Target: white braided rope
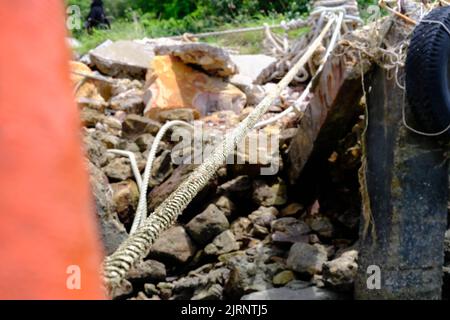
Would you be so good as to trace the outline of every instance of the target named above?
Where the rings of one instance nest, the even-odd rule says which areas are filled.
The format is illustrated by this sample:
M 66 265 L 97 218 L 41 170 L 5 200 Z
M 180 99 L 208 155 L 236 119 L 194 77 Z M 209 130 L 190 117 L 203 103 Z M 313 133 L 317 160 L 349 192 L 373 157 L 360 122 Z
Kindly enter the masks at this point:
M 147 216 L 147 194 L 149 182 L 153 165 L 159 145 L 164 136 L 169 129 L 175 126 L 188 126 L 189 128 L 193 128 L 193 126 L 186 122 L 178 120 L 173 120 L 175 121 L 170 121 L 164 124 L 158 132 L 153 142 L 150 150 L 148 156 L 145 169 L 143 175 L 142 179 L 142 183 L 138 205 L 132 225 L 130 232 L 130 236 L 140 227 Z
M 142 179 L 137 163 L 136 158 L 134 153 L 129 151 L 114 149 L 109 149 L 108 152 L 119 155 L 127 157 L 129 159 L 134 177 L 138 186 L 139 192 L 141 192 L 142 183 Z

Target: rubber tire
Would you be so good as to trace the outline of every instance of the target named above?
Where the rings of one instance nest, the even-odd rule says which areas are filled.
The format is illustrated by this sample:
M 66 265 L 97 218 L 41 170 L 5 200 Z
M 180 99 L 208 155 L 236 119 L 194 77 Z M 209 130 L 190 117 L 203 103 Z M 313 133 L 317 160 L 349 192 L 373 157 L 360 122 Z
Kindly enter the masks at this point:
M 450 124 L 450 89 L 449 76 L 450 36 L 440 24 L 422 22 L 414 29 L 408 50 L 405 67 L 406 77 L 406 93 L 408 101 L 415 119 L 413 123 L 415 128 L 428 133 L 435 133 L 443 130 Z M 450 29 L 450 7 L 436 8 L 423 18 L 429 20 L 436 20 L 442 22 Z M 448 130 L 443 136 L 447 138 L 450 137 Z

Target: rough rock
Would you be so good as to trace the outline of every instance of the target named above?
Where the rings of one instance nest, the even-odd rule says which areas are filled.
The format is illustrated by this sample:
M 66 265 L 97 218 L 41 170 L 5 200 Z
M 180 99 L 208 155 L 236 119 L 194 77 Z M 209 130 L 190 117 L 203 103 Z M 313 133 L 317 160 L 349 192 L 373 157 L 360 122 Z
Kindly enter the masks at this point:
M 326 238 L 330 238 L 333 236 L 334 232 L 334 227 L 329 218 L 325 216 L 321 215 L 314 215 L 305 219 L 306 223 L 310 226 L 311 229 L 321 236 Z
M 102 45 L 94 49 L 90 53 L 90 58 L 92 62 L 101 72 L 110 76 L 137 79 L 144 79 L 148 67 L 154 56 L 153 47 L 149 45 L 138 43 L 134 41 L 120 40 L 122 41 L 112 42 L 108 44 Z
M 114 212 L 114 208 L 112 198 L 112 190 L 104 173 L 92 163 L 88 161 L 88 169 L 90 174 L 89 176 L 91 188 L 95 202 L 95 206 L 100 228 L 100 234 L 105 252 L 108 255 L 114 252 L 118 247 L 128 236 L 128 235 L 123 225 L 117 221 L 117 217 Z
M 127 275 L 127 279 L 132 282 L 143 282 L 147 283 L 150 282 L 157 283 L 165 280 L 166 276 L 166 270 L 165 265 L 157 261 L 153 260 L 146 260 L 139 263 L 138 265 L 131 269 Z
M 227 194 L 240 193 L 244 193 L 250 190 L 252 186 L 251 179 L 247 176 L 240 176 L 226 182 L 218 187 L 218 192 L 220 193 Z
M 196 166 L 192 164 L 187 165 L 181 165 L 176 168 L 173 172 L 169 179 L 165 181 L 160 185 L 152 189 L 148 197 L 148 202 L 149 210 L 153 210 L 167 198 L 185 179 L 195 168 Z M 195 208 L 200 205 L 203 205 L 212 192 L 217 184 L 216 179 L 211 179 L 208 184 L 196 197 L 191 203 L 192 208 Z
M 232 213 L 236 210 L 235 205 L 228 197 L 224 196 L 220 196 L 218 200 L 215 203 L 216 206 L 228 217 L 232 215 Z
M 339 296 L 335 293 L 331 291 L 314 287 L 309 287 L 301 289 L 292 289 L 284 287 L 280 288 L 274 288 L 267 290 L 262 291 L 249 294 L 242 297 L 242 300 L 284 300 L 282 301 L 291 300 L 338 300 Z
M 250 235 L 251 227 L 252 229 L 252 224 L 251 220 L 246 217 L 240 217 L 238 218 L 232 222 L 230 227 L 231 233 L 232 231 L 234 235 L 236 240 L 240 240 L 246 238 Z
M 321 245 L 312 245 L 305 243 L 299 242 L 294 244 L 293 244 L 289 252 L 289 255 L 287 261 L 287 266 L 294 271 L 305 274 L 313 275 L 322 272 L 323 265 L 327 260 L 327 252 L 325 248 Z
M 257 246 L 257 247 L 249 249 L 245 251 L 239 251 L 220 256 L 218 260 L 225 262 L 226 266 L 231 270 L 230 274 L 225 286 L 225 291 L 228 297 L 232 299 L 239 299 L 242 295 L 256 291 L 266 290 L 273 287 L 272 282 L 272 277 L 282 271 L 285 267 L 281 263 L 269 261 L 271 257 L 281 253 L 269 247 Z
M 115 180 L 122 181 L 130 178 L 133 177 L 132 170 L 128 159 L 121 157 L 120 158 L 116 158 L 109 162 L 108 165 L 103 168 L 103 170 L 107 176 L 113 180 Z
M 215 76 L 227 77 L 236 74 L 238 70 L 234 61 L 224 49 L 210 45 L 206 43 L 184 43 L 176 45 L 163 45 L 155 47 L 155 55 L 171 55 L 180 58 L 184 63 L 196 65 L 210 75 Z M 235 58 L 240 62 L 242 59 Z
M 213 269 L 213 264 L 208 264 L 192 271 L 185 277 L 180 278 L 169 284 L 171 289 L 175 295 L 176 298 L 181 299 L 195 299 L 200 300 L 209 298 L 213 299 L 217 299 L 218 294 L 222 295 L 224 291 L 215 285 L 219 285 L 222 289 L 229 276 L 230 270 L 224 267 L 220 267 Z
M 93 194 L 95 202 L 96 212 L 100 219 L 103 219 L 111 216 L 114 210 L 112 198 L 112 191 L 111 187 L 108 182 L 108 179 L 102 171 L 91 162 L 88 161 L 87 166 L 89 173 L 89 178 L 90 182 L 91 190 Z
M 279 273 L 274 276 L 272 281 L 275 286 L 283 286 L 295 279 L 295 276 L 293 272 L 289 270 L 286 270 Z
M 158 111 L 158 117 L 157 117 L 159 122 L 164 123 L 170 121 L 179 120 L 187 122 L 192 122 L 197 116 L 196 110 L 186 108 L 182 109 L 176 108 L 172 108 L 174 109 L 166 109 Z
M 89 108 L 83 108 L 80 112 L 81 123 L 83 127 L 90 128 L 95 128 L 97 124 L 98 123 L 104 121 L 105 117 L 103 113 L 97 110 Z
M 110 99 L 110 103 L 111 109 L 119 111 L 124 111 L 131 114 L 142 114 L 145 107 L 143 97 L 144 92 L 140 90 L 136 89 L 132 89 L 114 96 Z
M 193 296 L 190 300 L 222 300 L 223 298 L 223 294 L 224 288 L 219 284 L 214 284 L 206 288 L 200 288 L 195 291 Z
M 230 225 L 226 217 L 222 211 L 217 208 L 214 204 L 210 204 L 204 211 L 193 218 L 186 226 L 186 228 L 189 233 L 196 242 L 204 245 L 208 243 L 216 236 L 222 232 L 228 229 Z
M 150 134 L 149 133 L 145 133 L 136 137 L 136 138 L 134 141 L 139 148 L 140 151 L 143 152 L 150 150 L 151 146 L 152 145 L 154 141 L 154 137 Z
M 107 160 L 107 153 L 106 148 L 92 133 L 87 130 L 83 131 L 83 146 L 85 150 L 85 153 L 88 159 L 97 167 L 101 167 L 106 164 Z
M 108 255 L 112 254 L 128 237 L 128 233 L 126 231 L 125 227 L 113 217 L 107 217 L 101 219 L 100 224 L 101 237 L 103 245 L 105 250 L 105 254 Z
M 156 135 L 160 129 L 162 125 L 158 122 L 135 114 L 130 114 L 126 116 L 126 117 L 123 123 L 123 131 L 124 137 L 131 138 L 135 137 L 141 134 L 147 133 L 152 135 Z
M 108 149 L 112 149 L 117 148 L 117 147 L 121 142 L 120 138 L 112 134 L 98 130 L 97 129 L 93 135 L 98 141 L 99 141 Z
M 263 100 L 266 95 L 266 91 L 263 86 L 253 84 L 251 78 L 239 74 L 234 76 L 230 79 L 230 83 L 240 89 L 246 95 L 247 99 L 247 106 L 255 106 Z
M 276 220 L 271 223 L 271 229 L 272 233 L 271 237 L 273 242 L 277 243 L 285 243 L 308 242 L 310 237 L 308 235 L 311 231 L 307 224 L 295 218 L 288 217 L 286 218 L 281 218 Z
M 267 71 L 266 71 L 271 64 L 277 61 L 275 58 L 266 55 L 260 54 L 255 54 L 253 55 L 231 55 L 231 59 L 236 65 L 239 71 L 237 75 L 233 76 L 230 80 L 230 82 L 236 81 L 235 77 L 246 77 L 251 84 L 261 83 L 262 78 Z
M 145 294 L 151 297 L 159 294 L 159 290 L 157 288 L 155 284 L 150 283 L 146 283 L 144 286 L 144 288 Z
M 278 210 L 274 207 L 259 207 L 258 209 L 251 213 L 248 217 L 251 221 L 254 224 L 265 227 L 270 227 L 271 223 L 271 222 L 275 220 L 277 215 L 278 215 Z
M 146 88 L 144 99 L 146 106 L 144 113 L 148 117 L 159 121 L 160 112 L 169 109 L 180 109 L 189 108 L 194 110 L 196 118 L 209 114 L 215 111 L 226 110 L 231 110 L 238 113 L 242 110 L 246 103 L 246 97 L 238 88 L 219 79 L 213 78 L 186 65 L 177 58 L 168 56 L 158 56 L 152 62 L 151 66 L 147 75 Z
M 296 203 L 292 203 L 288 205 L 280 211 L 280 217 L 296 216 L 300 214 L 304 211 L 304 207 L 302 204 Z
M 132 180 L 126 180 L 121 182 L 110 184 L 113 192 L 112 200 L 115 206 L 120 221 L 126 225 L 132 223 L 139 199 L 140 194 L 136 183 Z
M 104 99 L 101 95 L 94 81 L 81 75 L 81 74 L 85 74 L 92 75 L 93 71 L 86 65 L 80 62 L 74 61 L 70 61 L 71 77 L 72 82 L 74 83 L 77 89 L 75 95 L 77 100 L 81 98 L 90 99 L 100 104 L 101 105 L 105 103 Z M 81 84 L 82 80 L 84 82 Z
M 213 242 L 207 245 L 204 250 L 206 254 L 211 255 L 219 255 L 227 253 L 234 251 L 239 250 L 239 245 L 236 240 L 233 233 L 230 230 L 226 230 L 217 236 L 213 241 Z
M 255 180 L 253 184 L 253 199 L 256 204 L 267 207 L 284 205 L 287 200 L 287 191 L 286 186 L 282 180 L 278 178 L 278 181 L 270 184 L 262 180 Z
M 357 262 L 358 252 L 355 250 L 350 250 L 345 252 L 339 257 L 331 261 L 324 263 L 322 272 L 324 281 L 326 285 L 338 290 L 347 291 L 351 291 L 353 287 L 354 280 L 356 276 L 358 267 Z
M 156 241 L 152 247 L 150 251 L 149 257 L 154 258 L 163 262 L 179 264 L 183 264 L 187 262 L 191 257 L 193 257 L 196 251 L 196 248 L 189 236 L 186 232 L 184 228 L 180 226 L 176 226 L 169 229 L 162 234 Z
M 173 170 L 173 165 L 171 155 L 171 151 L 167 150 L 164 150 L 161 155 L 154 160 L 150 182 L 150 185 L 153 187 L 159 185 L 164 181 L 172 174 Z
M 113 289 L 110 294 L 111 298 L 111 299 L 115 299 L 115 300 L 124 298 L 128 296 L 133 292 L 133 288 L 132 284 L 128 281 L 126 280 L 122 280 L 120 284 L 120 285 L 113 287 Z

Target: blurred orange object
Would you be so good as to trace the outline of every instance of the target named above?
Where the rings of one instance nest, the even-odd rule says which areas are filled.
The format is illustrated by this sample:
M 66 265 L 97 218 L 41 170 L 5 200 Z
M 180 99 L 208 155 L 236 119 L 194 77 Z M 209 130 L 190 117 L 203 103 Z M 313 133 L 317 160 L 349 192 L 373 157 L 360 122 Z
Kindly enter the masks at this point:
M 0 299 L 100 299 L 105 297 L 102 290 L 99 270 L 101 262 L 101 252 L 86 170 L 82 156 L 81 141 L 77 109 L 72 97 L 73 93 L 69 72 L 69 52 L 64 41 L 66 37 L 63 0 L 15 0 L 11 1 L 0 1 L 0 231 Z

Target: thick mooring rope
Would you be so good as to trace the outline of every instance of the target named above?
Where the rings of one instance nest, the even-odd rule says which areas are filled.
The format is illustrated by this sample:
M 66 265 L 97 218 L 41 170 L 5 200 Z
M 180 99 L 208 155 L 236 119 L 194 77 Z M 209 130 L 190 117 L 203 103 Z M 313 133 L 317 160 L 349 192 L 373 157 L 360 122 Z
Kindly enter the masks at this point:
M 131 267 L 144 258 L 151 246 L 161 233 L 173 225 L 177 218 L 192 200 L 206 185 L 216 172 L 225 162 L 229 154 L 233 152 L 237 144 L 244 139 L 247 134 L 255 125 L 282 92 L 311 57 L 319 46 L 336 19 L 330 19 L 319 35 L 313 42 L 303 56 L 277 85 L 258 105 L 241 124 L 226 136 L 221 145 L 217 147 L 211 155 L 200 165 L 192 173 L 144 222 L 113 254 L 104 260 L 104 278 L 106 286 L 111 289 L 119 284 L 126 276 Z

